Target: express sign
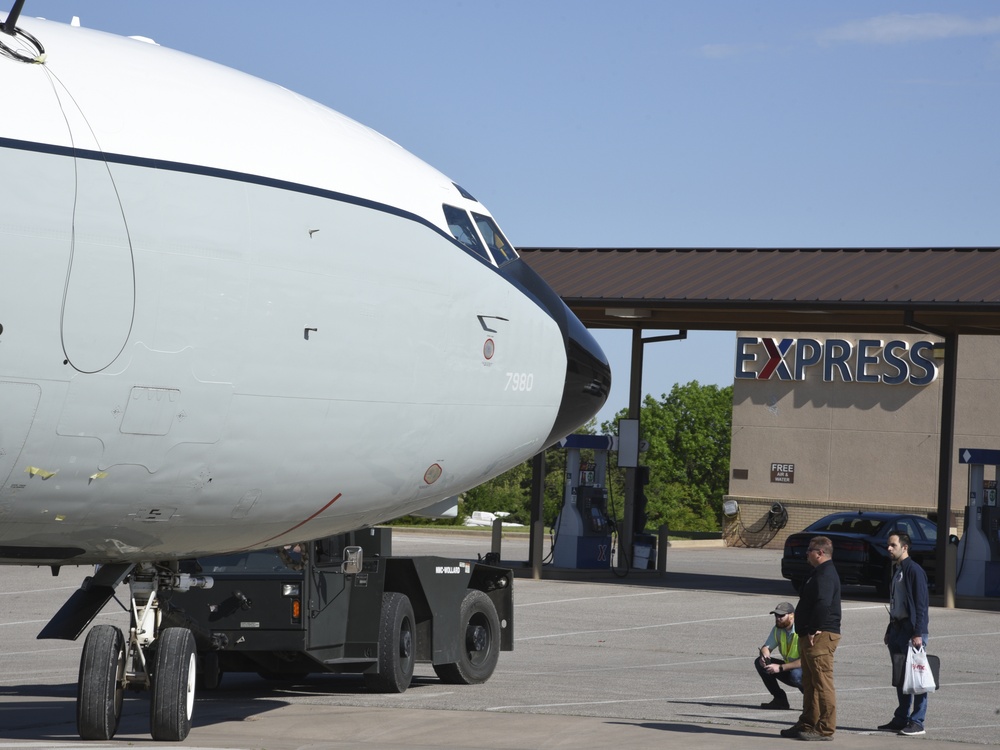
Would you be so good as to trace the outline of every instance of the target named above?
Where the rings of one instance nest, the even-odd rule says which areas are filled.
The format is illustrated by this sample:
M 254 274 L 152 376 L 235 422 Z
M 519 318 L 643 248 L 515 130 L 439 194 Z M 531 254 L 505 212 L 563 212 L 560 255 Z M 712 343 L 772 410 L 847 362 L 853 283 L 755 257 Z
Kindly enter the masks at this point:
M 738 336 L 735 371 L 735 379 L 770 380 L 774 374 L 781 381 L 805 381 L 809 372 L 822 373 L 823 382 L 833 382 L 838 379 L 843 382 L 876 383 L 895 385 L 906 383 L 917 386 L 923 386 L 933 382 L 937 375 L 937 367 L 930 354 L 934 344 L 929 341 L 907 342 L 899 340 L 861 339 L 855 343 L 844 339 L 829 339 L 822 341 L 806 338 L 791 338 L 779 339 Z M 764 363 L 757 369 L 753 363 Z

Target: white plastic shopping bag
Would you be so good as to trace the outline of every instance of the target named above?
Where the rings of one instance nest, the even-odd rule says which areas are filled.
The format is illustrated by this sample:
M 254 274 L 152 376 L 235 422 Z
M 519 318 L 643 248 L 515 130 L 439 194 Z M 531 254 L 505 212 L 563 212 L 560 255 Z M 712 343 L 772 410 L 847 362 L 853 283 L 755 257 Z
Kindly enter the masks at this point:
M 903 693 L 908 694 L 916 694 L 929 693 L 935 691 L 936 687 L 933 676 L 924 647 L 916 648 L 911 645 L 908 650 L 906 663 L 904 672 Z

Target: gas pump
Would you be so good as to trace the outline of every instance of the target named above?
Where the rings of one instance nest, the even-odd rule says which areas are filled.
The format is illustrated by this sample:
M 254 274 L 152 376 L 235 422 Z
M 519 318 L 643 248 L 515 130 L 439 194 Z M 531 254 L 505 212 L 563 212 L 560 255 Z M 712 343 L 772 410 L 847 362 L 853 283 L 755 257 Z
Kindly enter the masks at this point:
M 608 497 L 606 481 L 607 455 L 613 444 L 612 437 L 571 434 L 564 442 L 567 452 L 567 464 L 565 477 L 563 506 L 555 523 L 553 562 L 556 567 L 580 569 L 598 569 L 611 568 L 611 525 L 608 512 Z M 594 461 L 581 461 L 580 449 L 594 450 Z
M 985 480 L 984 465 L 1000 466 L 1000 450 L 960 449 L 959 461 L 969 466 L 969 494 L 963 534 L 958 546 L 957 561 L 956 594 L 968 596 L 1000 596 L 1000 507 L 997 503 L 997 480 Z

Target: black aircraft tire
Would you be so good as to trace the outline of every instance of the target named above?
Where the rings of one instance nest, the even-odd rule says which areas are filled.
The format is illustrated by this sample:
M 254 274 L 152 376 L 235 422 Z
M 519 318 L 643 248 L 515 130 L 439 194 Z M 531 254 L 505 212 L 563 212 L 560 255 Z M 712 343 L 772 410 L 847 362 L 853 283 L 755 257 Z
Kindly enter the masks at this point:
M 454 663 L 433 665 L 434 671 L 443 682 L 451 684 L 478 684 L 486 682 L 492 675 L 498 662 L 500 647 L 500 625 L 495 606 L 486 594 L 478 590 L 470 590 L 463 600 L 460 610 L 460 623 L 459 632 L 464 641 L 460 645 L 459 660 Z
M 365 685 L 370 691 L 384 693 L 402 693 L 408 688 L 412 680 L 415 663 L 416 638 L 414 612 L 408 597 L 398 592 L 385 592 L 383 596 L 379 633 L 378 672 L 364 674 Z
M 87 637 L 82 651 L 78 682 L 77 713 L 77 730 L 83 740 L 111 740 L 118 729 L 124 695 L 125 645 L 123 634 L 119 628 L 105 623 L 92 628 Z
M 152 739 L 159 741 L 183 741 L 190 731 L 193 709 L 197 658 L 195 641 L 190 631 L 185 628 L 174 627 L 164 629 L 156 641 L 156 650 L 150 706 L 150 724 Z

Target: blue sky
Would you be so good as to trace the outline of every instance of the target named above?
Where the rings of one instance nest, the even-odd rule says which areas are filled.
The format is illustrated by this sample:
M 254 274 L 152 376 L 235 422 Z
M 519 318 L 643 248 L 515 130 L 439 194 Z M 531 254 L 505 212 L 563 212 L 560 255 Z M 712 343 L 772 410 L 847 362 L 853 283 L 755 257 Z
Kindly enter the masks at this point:
M 161 44 L 232 66 L 300 92 L 381 131 L 467 188 L 490 208 L 515 246 L 719 247 L 812 246 L 1000 246 L 1000 4 L 993 2 L 767 1 L 581 0 L 294 2 L 153 0 L 28 0 L 23 14 L 67 22 L 77 14 L 84 26 L 122 34 L 149 36 Z M 647 346 L 643 389 L 658 397 L 678 382 L 732 384 L 736 333 L 691 332 L 687 341 Z M 616 382 L 602 420 L 627 405 L 630 335 L 597 332 L 612 362 Z

